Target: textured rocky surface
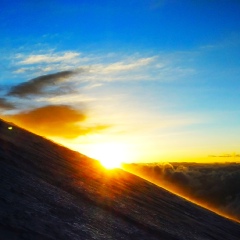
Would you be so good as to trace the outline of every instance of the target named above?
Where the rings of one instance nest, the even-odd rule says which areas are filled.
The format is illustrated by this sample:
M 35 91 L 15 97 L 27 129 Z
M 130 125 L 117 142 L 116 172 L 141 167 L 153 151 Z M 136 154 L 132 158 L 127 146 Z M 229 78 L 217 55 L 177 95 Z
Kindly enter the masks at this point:
M 193 204 L 167 191 L 131 174 L 119 169 L 110 171 L 103 169 L 98 162 L 78 153 L 58 145 L 50 141 L 19 128 L 15 125 L 0 121 L 0 239 L 65 239 L 164 239 L 168 240 L 195 239 L 204 240 L 211 239 L 238 240 L 240 235 L 240 225 Z M 7 128 L 12 125 L 12 130 Z

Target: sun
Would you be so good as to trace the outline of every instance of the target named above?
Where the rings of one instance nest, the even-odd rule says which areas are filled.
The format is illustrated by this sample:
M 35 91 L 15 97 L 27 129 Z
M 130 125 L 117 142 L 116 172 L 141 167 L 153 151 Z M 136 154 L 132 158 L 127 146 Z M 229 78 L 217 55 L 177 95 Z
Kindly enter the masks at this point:
M 108 169 L 121 168 L 121 164 L 125 161 L 126 161 L 127 153 L 127 149 L 125 145 L 124 144 L 116 143 L 100 143 L 102 144 L 97 144 L 92 147 L 92 154 L 91 154 L 95 159 L 99 160 L 104 167 Z
M 113 160 L 108 159 L 110 160 L 104 159 L 106 160 L 100 160 L 101 164 L 107 169 L 121 168 L 121 163 L 123 162 L 119 161 Z

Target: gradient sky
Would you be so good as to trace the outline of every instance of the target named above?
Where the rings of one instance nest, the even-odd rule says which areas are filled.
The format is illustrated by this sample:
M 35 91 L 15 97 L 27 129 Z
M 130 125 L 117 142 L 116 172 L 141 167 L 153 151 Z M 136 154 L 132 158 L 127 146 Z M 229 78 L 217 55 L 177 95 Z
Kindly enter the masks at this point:
M 35 132 L 68 146 L 92 157 L 99 158 L 106 156 L 106 152 L 116 155 L 124 161 L 130 162 L 173 161 L 219 161 L 239 161 L 240 144 L 240 1 L 236 0 L 147 0 L 109 1 L 83 0 L 79 1 L 67 0 L 44 0 L 40 1 L 22 0 L 12 2 L 3 0 L 0 9 L 0 102 L 1 116 Z

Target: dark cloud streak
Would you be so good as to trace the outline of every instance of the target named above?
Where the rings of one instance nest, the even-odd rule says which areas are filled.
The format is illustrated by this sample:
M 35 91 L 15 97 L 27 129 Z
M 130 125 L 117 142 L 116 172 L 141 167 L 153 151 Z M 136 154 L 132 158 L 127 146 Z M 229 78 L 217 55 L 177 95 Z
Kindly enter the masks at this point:
M 15 109 L 15 105 L 13 103 L 9 102 L 4 98 L 0 98 L 0 109 L 9 110 Z
M 74 71 L 61 71 L 63 72 L 59 72 L 51 74 L 40 76 L 36 78 L 34 78 L 28 81 L 12 87 L 8 93 L 7 95 L 10 96 L 22 97 L 26 97 L 30 95 L 36 95 L 43 94 L 45 89 L 50 86 L 52 86 L 69 78 L 78 73 Z

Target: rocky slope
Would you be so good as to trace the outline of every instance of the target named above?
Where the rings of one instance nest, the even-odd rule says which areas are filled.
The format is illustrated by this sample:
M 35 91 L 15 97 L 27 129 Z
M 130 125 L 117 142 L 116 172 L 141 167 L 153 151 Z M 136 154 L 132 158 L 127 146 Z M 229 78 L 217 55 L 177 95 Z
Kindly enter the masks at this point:
M 155 239 L 172 240 L 191 239 L 208 240 L 206 239 L 230 240 L 239 239 L 240 233 L 240 225 L 193 204 L 169 192 L 138 177 L 119 169 L 110 171 L 103 169 L 98 162 L 78 153 L 56 144 L 46 139 L 33 134 L 6 122 L 0 120 L 0 239 L 7 239 L 11 240 L 20 239 L 72 239 L 144 239 L 148 240 Z M 10 125 L 13 129 L 7 129 Z

